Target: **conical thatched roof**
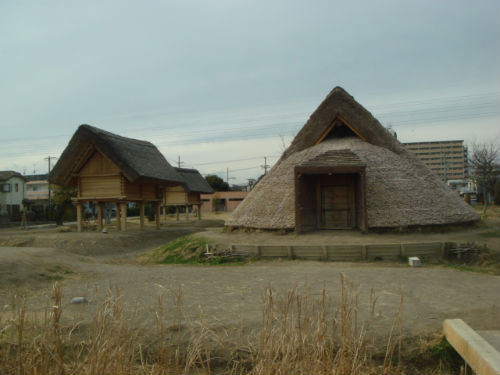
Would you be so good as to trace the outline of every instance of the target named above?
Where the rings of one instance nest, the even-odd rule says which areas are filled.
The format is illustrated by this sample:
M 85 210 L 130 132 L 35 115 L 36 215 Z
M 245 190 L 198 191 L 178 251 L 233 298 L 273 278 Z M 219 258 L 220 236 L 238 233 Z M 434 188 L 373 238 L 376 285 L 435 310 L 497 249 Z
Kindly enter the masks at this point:
M 71 177 L 81 166 L 95 149 L 102 153 L 120 169 L 129 181 L 148 180 L 181 184 L 185 182 L 183 178 L 167 161 L 157 148 L 149 142 L 125 137 L 88 125 L 80 125 L 62 154 L 50 175 L 50 182 L 65 186 Z
M 449 189 L 439 178 L 401 144 L 365 109 L 340 87 L 336 87 L 315 111 L 276 164 L 237 208 L 226 222 L 227 226 L 269 229 L 295 229 L 295 188 L 294 171 L 296 167 L 312 166 L 317 167 L 347 167 L 351 164 L 365 168 L 366 184 L 366 212 L 368 228 L 446 224 L 475 221 L 479 219 L 478 215 L 454 192 Z M 330 134 L 333 124 L 338 123 L 339 119 L 348 126 L 350 134 L 339 137 Z

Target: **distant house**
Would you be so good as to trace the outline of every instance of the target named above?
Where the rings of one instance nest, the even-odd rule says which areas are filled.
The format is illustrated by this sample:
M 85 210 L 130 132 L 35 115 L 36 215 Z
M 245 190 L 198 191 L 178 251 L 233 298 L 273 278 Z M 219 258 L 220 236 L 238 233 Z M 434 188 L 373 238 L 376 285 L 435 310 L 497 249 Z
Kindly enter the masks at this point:
M 25 204 L 29 205 L 31 210 L 37 208 L 44 209 L 48 206 L 49 202 L 49 187 L 48 174 L 40 174 L 38 175 L 28 175 L 22 176 L 26 179 L 25 188 Z
M 201 209 L 202 212 L 230 212 L 234 211 L 239 204 L 243 201 L 248 194 L 248 192 L 244 191 L 229 191 L 227 192 L 216 192 L 212 194 L 202 194 L 201 197 L 202 204 Z
M 209 194 L 214 192 L 210 185 L 206 181 L 196 169 L 176 168 L 174 169 L 181 175 L 185 182 L 181 185 L 164 187 L 162 206 L 166 207 L 169 206 L 176 206 L 176 212 L 179 213 L 179 207 L 183 206 L 187 207 L 192 205 L 197 206 L 198 218 L 201 219 L 201 206 L 203 202 L 200 198 L 200 194 Z
M 0 171 L 0 216 L 12 218 L 18 216 L 23 206 L 23 200 L 25 197 L 25 179 L 20 173 L 13 171 Z

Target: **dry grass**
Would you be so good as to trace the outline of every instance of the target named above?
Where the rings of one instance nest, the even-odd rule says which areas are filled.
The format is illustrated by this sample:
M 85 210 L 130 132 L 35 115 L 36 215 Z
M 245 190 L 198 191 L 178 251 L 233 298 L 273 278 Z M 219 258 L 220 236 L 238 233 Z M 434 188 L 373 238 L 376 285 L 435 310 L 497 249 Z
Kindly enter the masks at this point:
M 381 361 L 376 361 L 373 356 L 375 349 L 372 345 L 369 322 L 358 325 L 358 295 L 345 285 L 344 277 L 342 279 L 340 302 L 336 309 L 332 303 L 332 299 L 324 288 L 320 298 L 313 298 L 309 292 L 302 294 L 295 287 L 283 298 L 277 297 L 271 288 L 267 289 L 263 315 L 263 325 L 256 348 L 254 348 L 253 367 L 250 373 L 257 374 L 349 374 L 372 373 L 386 374 L 400 372 L 399 366 L 394 366 L 393 360 L 395 351 L 399 352 L 401 339 L 399 333 L 401 311 L 398 311 L 396 319 L 388 336 L 386 349 Z M 372 291 L 370 303 L 372 318 L 375 309 L 376 297 Z
M 153 310 L 155 326 L 147 331 L 134 328 L 132 322 L 136 311 L 125 312 L 119 291 L 110 289 L 105 301 L 97 310 L 92 322 L 87 326 L 76 323 L 67 324 L 63 318 L 62 291 L 58 284 L 54 284 L 52 304 L 41 314 L 27 313 L 27 302 L 22 296 L 14 295 L 8 310 L 0 319 L 0 373 L 32 374 L 36 373 L 51 374 L 116 374 L 137 373 L 158 374 L 181 373 L 294 374 L 390 374 L 404 371 L 401 359 L 401 306 L 395 314 L 394 324 L 381 346 L 377 347 L 371 334 L 370 321 L 359 323 L 358 318 L 358 295 L 342 280 L 338 301 L 330 296 L 324 288 L 320 296 L 313 296 L 310 291 L 293 288 L 285 295 L 278 295 L 270 286 L 264 293 L 262 327 L 258 333 L 247 338 L 249 345 L 238 344 L 225 332 L 217 331 L 208 326 L 202 318 L 191 322 L 183 311 L 182 292 L 179 288 L 172 303 L 166 305 L 160 296 Z M 373 317 L 377 297 L 372 293 L 370 299 L 370 309 Z

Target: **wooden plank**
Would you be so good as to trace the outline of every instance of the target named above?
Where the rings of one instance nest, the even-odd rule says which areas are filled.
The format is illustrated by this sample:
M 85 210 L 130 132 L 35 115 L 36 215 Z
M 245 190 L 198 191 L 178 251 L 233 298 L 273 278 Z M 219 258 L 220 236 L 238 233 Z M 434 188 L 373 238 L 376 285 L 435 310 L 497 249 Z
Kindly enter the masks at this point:
M 102 202 L 98 202 L 97 206 L 98 210 L 98 219 L 97 217 L 98 224 L 98 228 L 101 232 L 103 228 L 103 220 L 104 206 Z
M 469 365 L 476 374 L 500 374 L 500 353 L 475 331 L 461 319 L 446 319 L 443 324 L 443 330 L 447 340 Z
M 78 174 L 81 176 L 87 176 L 109 174 L 120 175 L 120 169 L 112 162 L 108 159 L 103 156 L 100 152 L 95 152 L 89 160 L 85 164 L 81 169 Z
M 123 202 L 119 205 L 121 205 L 121 231 L 126 231 L 127 229 L 127 203 L 125 202 Z

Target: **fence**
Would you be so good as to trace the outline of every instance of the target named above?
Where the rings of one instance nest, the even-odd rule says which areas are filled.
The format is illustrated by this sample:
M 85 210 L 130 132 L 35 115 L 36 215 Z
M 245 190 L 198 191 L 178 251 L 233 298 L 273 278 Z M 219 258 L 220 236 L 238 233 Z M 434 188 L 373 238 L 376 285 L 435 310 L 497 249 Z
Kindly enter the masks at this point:
M 281 257 L 317 260 L 346 261 L 364 260 L 385 259 L 397 259 L 401 257 L 408 257 L 412 256 L 425 257 L 443 257 L 446 250 L 453 243 L 443 242 L 427 242 L 423 243 L 405 243 L 383 244 L 343 245 L 328 245 L 324 246 L 302 245 L 257 245 L 235 244 L 230 246 L 235 252 L 262 257 Z

